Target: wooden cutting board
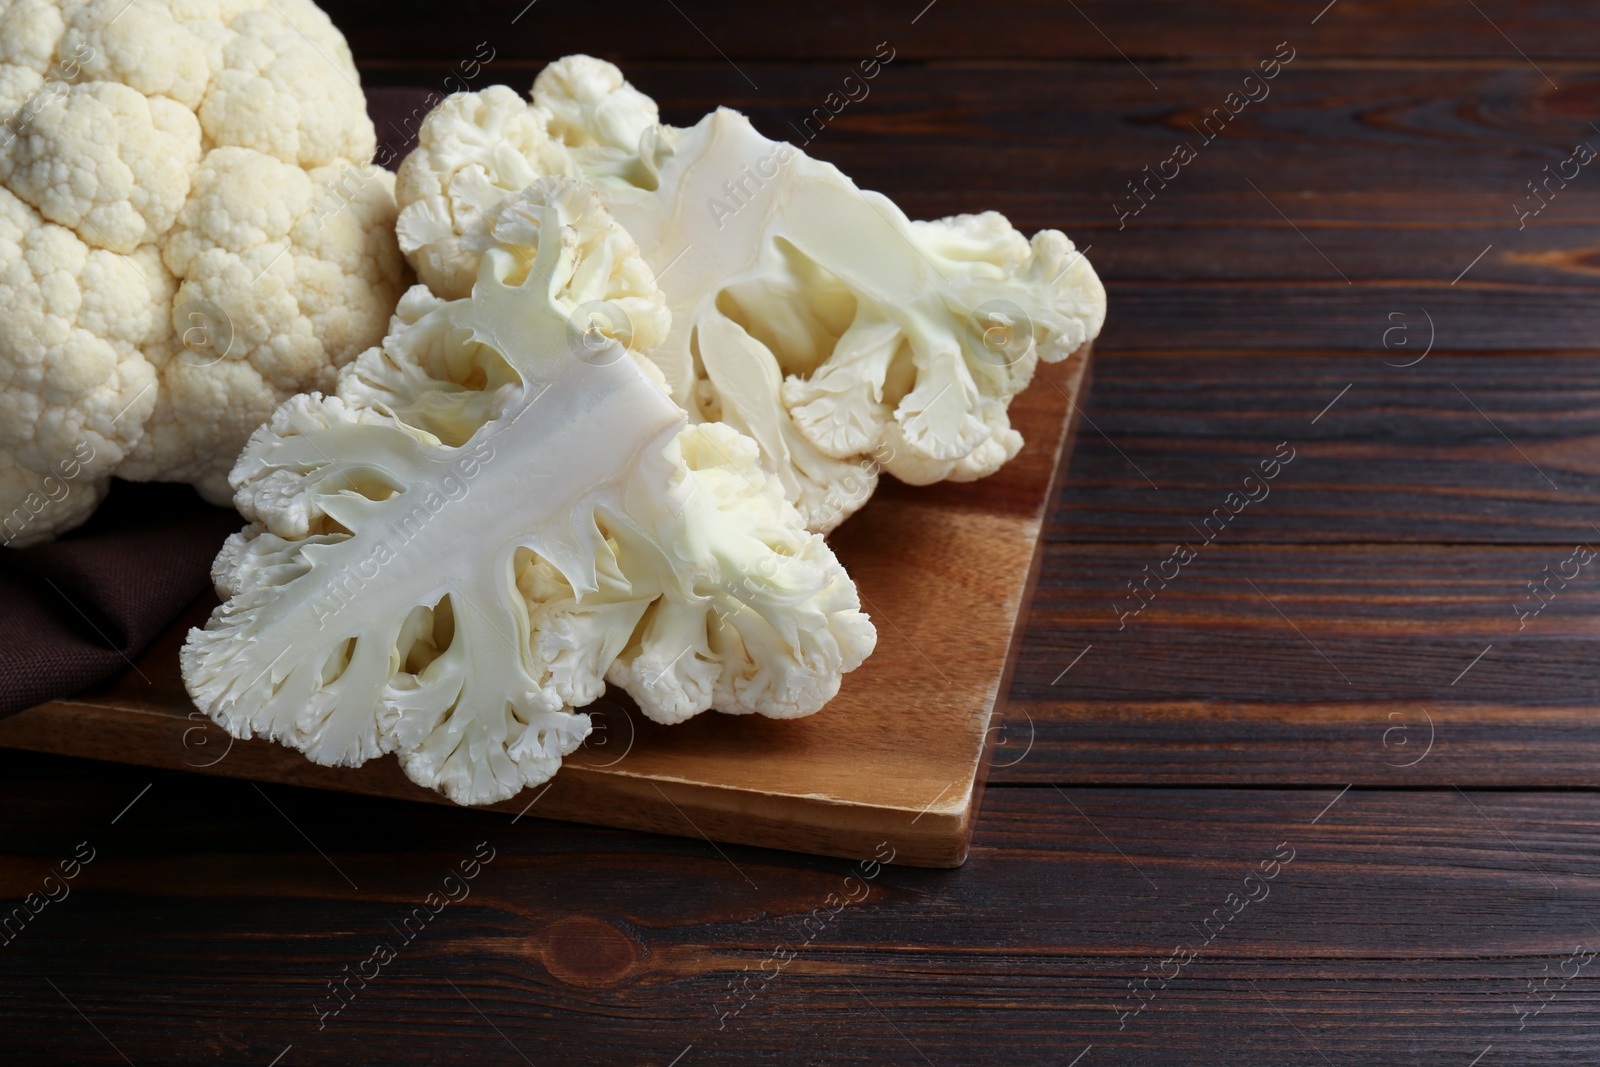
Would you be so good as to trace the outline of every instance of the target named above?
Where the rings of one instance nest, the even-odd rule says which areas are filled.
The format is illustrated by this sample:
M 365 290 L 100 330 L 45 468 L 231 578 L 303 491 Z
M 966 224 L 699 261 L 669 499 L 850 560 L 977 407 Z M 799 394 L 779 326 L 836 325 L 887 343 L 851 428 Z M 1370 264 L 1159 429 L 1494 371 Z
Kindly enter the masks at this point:
M 1004 699 L 1037 566 L 1039 532 L 1076 429 L 1078 404 L 1088 385 L 1091 351 L 1087 347 L 1062 363 L 1040 368 L 1031 387 L 1012 402 L 1011 419 L 1027 440 L 1019 455 L 996 475 L 973 484 L 910 488 L 886 477 L 872 501 L 830 538 L 879 631 L 877 649 L 861 668 L 846 676 L 839 696 L 814 717 L 785 721 L 708 713 L 671 728 L 649 721 L 618 691 L 591 707 L 596 729 L 552 781 L 493 807 L 513 813 L 853 858 L 883 857 L 879 842 L 888 842 L 898 863 L 947 868 L 964 862 L 993 744 L 1000 738 Z M 202 624 L 217 601 L 207 595 L 140 656 L 132 670 L 90 691 L 0 720 L 0 746 L 435 803 L 450 802 L 408 781 L 391 756 L 354 769 L 316 766 L 295 751 L 262 740 L 233 741 L 190 704 L 180 679 L 177 652 L 189 627 Z M 1012 738 L 1007 752 L 1026 744 L 1027 738 Z

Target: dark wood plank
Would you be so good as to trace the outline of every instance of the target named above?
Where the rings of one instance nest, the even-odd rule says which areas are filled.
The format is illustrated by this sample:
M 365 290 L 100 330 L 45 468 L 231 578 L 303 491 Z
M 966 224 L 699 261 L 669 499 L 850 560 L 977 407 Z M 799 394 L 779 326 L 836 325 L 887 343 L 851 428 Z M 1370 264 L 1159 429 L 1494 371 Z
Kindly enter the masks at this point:
M 1595 339 L 1593 324 L 1600 319 L 1600 289 L 1560 289 L 1496 285 L 1448 288 L 1446 284 L 1397 283 L 1349 286 L 1337 279 L 1330 282 L 1245 282 L 1208 285 L 1136 283 L 1108 285 L 1112 317 L 1096 345 L 1101 353 L 1146 349 L 1251 350 L 1269 353 L 1305 347 L 1366 353 L 1379 351 L 1389 312 L 1424 308 L 1450 330 L 1462 350 L 1564 351 L 1591 348 Z
M 1054 225 L 1074 236 L 1110 284 L 1112 312 L 1100 349 L 1276 350 L 1305 346 L 1370 352 L 1396 309 L 1426 308 L 1443 330 L 1442 345 L 1463 350 L 1557 350 L 1589 348 L 1600 307 L 1596 276 L 1600 181 L 1551 179 L 1549 205 L 1523 224 L 1513 205 L 1538 205 L 1528 186 L 1558 169 L 1580 140 L 1600 141 L 1586 121 L 1594 74 L 1558 93 L 1525 65 L 1402 68 L 1316 64 L 1286 67 L 1266 99 L 1243 110 L 1209 144 L 1196 130 L 1242 78 L 1235 66 L 1205 65 L 1164 70 L 1159 98 L 1129 70 L 1113 67 L 889 65 L 864 99 L 843 109 L 805 148 L 896 199 L 914 218 L 996 208 L 1027 230 Z M 834 72 L 808 64 L 764 65 L 761 92 L 730 86 L 718 64 L 628 63 L 628 75 L 663 102 L 668 121 L 691 122 L 720 102 L 743 108 L 768 135 L 801 141 L 804 119 L 836 87 Z M 1150 204 L 1119 221 L 1137 202 L 1128 188 L 1171 155 L 1180 140 L 1200 153 L 1169 183 L 1144 184 Z M 533 71 L 490 64 L 478 80 L 527 85 Z M 385 129 L 397 142 L 409 125 Z
M 123 1063 L 114 1047 L 135 1063 L 267 1063 L 293 1045 L 285 1065 L 436 1061 L 546 1064 L 759 1062 L 776 1064 L 1067 1063 L 1092 1043 L 1094 1063 L 1135 1064 L 1176 1048 L 1196 1067 L 1244 1062 L 1349 1062 L 1468 1062 L 1491 1043 L 1507 1062 L 1546 1064 L 1587 1056 L 1599 1003 L 1586 973 L 1518 1031 L 1529 981 L 1559 974 L 1575 947 L 1600 942 L 1590 918 L 1600 900 L 1600 797 L 1590 794 L 1349 792 L 1244 790 L 995 789 L 966 868 L 948 873 L 883 867 L 864 883 L 854 864 L 699 842 L 280 788 L 105 765 L 70 795 L 50 795 L 70 764 L 7 752 L 0 761 L 7 830 L 0 893 L 14 904 L 84 839 L 97 851 L 62 901 L 48 905 L 0 955 L 0 1032 L 11 1063 Z M 486 840 L 494 853 L 460 901 L 445 908 L 321 1031 L 312 1004 L 382 941 L 401 943 L 396 925 Z M 1134 1018 L 1129 987 L 1183 945 L 1198 957 Z M 762 964 L 780 944 L 795 957 L 761 990 Z M 737 980 L 760 992 L 719 1030 Z M 836 893 L 866 898 L 804 925 Z M 110 820 L 153 779 L 153 787 L 112 826 Z
M 678 123 L 728 101 L 780 136 L 882 39 L 899 51 L 867 100 L 844 111 L 810 149 L 923 217 L 993 206 L 1027 229 L 1057 225 L 1088 245 L 1112 292 L 1093 420 L 1163 488 L 1153 491 L 1104 438 L 1086 428 L 1050 547 L 994 778 L 1023 781 L 1322 783 L 1327 789 L 993 788 L 966 868 L 951 873 L 892 869 L 807 941 L 806 916 L 845 886 L 851 864 L 741 848 L 420 806 L 0 753 L 0 897 L 15 903 L 82 839 L 102 852 L 0 957 L 0 1059 L 25 1063 L 399 1062 L 1121 1064 L 1584 1062 L 1593 1058 L 1598 998 L 1582 979 L 1524 1021 L 1529 984 L 1571 968 L 1575 946 L 1595 947 L 1597 795 L 1471 791 L 1473 784 L 1593 784 L 1595 594 L 1582 579 L 1519 632 L 1511 603 L 1591 517 L 1594 279 L 1600 188 L 1587 173 L 1521 232 L 1509 205 L 1595 118 L 1597 21 L 1576 4 L 1453 1 L 1170 4 L 943 1 L 794 8 L 725 4 L 581 4 L 488 0 L 456 5 L 330 3 L 370 82 L 435 86 L 484 40 L 498 51 L 487 78 L 524 86 L 545 59 L 580 49 L 618 58 Z M 1121 634 L 1107 602 L 1183 525 L 1219 505 L 1238 472 L 1285 438 L 1302 451 L 1274 487 Z M 1301 58 L 1138 218 L 1119 232 L 1111 198 L 1280 39 Z M 310 1004 L 486 838 L 498 858 L 348 1009 L 320 1031 Z M 1426 307 L 1441 331 L 1438 352 L 1409 372 L 1381 366 L 1389 313 Z M 1284 841 L 1296 860 L 1211 943 L 1196 929 Z M 1130 988 L 1182 944 L 1202 946 L 1199 960 L 1124 1027 Z M 731 981 L 758 979 L 778 943 L 799 954 L 724 1030 Z M 1557 484 L 1554 490 L 1454 394 L 1457 382 Z M 1544 546 L 1328 546 L 1351 540 L 1546 541 Z M 1352 780 L 1407 789 L 1337 793 Z M 1315 426 L 1322 402 L 1354 386 Z M 1031 715 L 1033 748 L 1014 762 Z
M 1600 685 L 1589 665 L 1600 608 L 1600 561 L 1590 561 L 1564 590 L 1552 579 L 1553 602 L 1522 623 L 1514 606 L 1533 602 L 1526 583 L 1554 572 L 1573 552 L 1569 546 L 1232 545 L 1224 534 L 1208 547 L 1198 535 L 1187 539 L 1198 553 L 1165 588 L 1152 581 L 1143 612 L 1128 615 L 1120 632 L 1117 608 L 1138 603 L 1126 585 L 1169 556 L 1171 545 L 1050 545 L 1046 552 L 1014 693 L 1048 696 L 1119 701 L 1211 697 L 1220 701 L 1345 701 L 1408 700 L 1462 703 L 1501 701 L 1529 706 L 1575 706 L 1595 698 Z M 1085 658 L 1050 694 L 1049 683 L 1089 641 L 1100 654 Z M 1496 650 L 1457 685 L 1451 682 L 1492 641 Z
M 1497 289 L 1590 289 L 1600 275 L 1600 228 L 1592 225 L 1588 214 L 1543 227 L 1535 220 L 1521 233 L 1505 205 L 1488 197 L 1466 206 L 1460 221 L 1414 218 L 1410 224 L 1369 221 L 1342 204 L 1336 217 L 1325 211 L 1296 221 L 1356 284 L 1409 282 L 1427 295 L 1427 306 L 1470 284 L 1475 294 Z M 1230 215 L 1208 223 L 1196 210 L 1168 223 L 1130 224 L 1124 231 L 1097 232 L 1095 223 L 1080 226 L 1096 270 L 1116 284 L 1135 281 L 1212 285 L 1262 277 L 1322 282 L 1332 277 L 1324 259 L 1280 219 L 1249 222 L 1245 203 Z M 1476 311 L 1441 338 L 1442 347 L 1476 347 L 1472 333 L 1483 313 Z M 1410 187 L 1408 207 L 1420 212 L 1438 207 L 1422 182 Z M 1040 228 L 1019 212 L 1023 229 Z M 1165 344 L 1179 348 L 1188 342 L 1176 337 Z M 1270 211 L 1259 197 L 1255 204 Z
M 1436 350 L 1414 366 L 1403 366 L 1425 353 L 1430 331 L 1425 315 L 1415 307 L 1370 321 L 1371 349 L 1363 358 L 1295 354 L 1121 355 L 1101 361 L 1080 441 L 1048 536 L 1056 540 L 1166 542 L 1186 536 L 1285 441 L 1296 457 L 1227 531 L 1228 542 L 1415 542 L 1568 544 L 1600 537 L 1592 523 L 1600 522 L 1600 384 L 1594 355 L 1444 355 L 1445 324 L 1438 322 Z
M 1046 557 L 991 776 L 1001 781 L 1440 785 L 1590 786 L 1600 754 L 1600 684 L 1592 667 L 1600 621 L 1600 561 L 1564 568 L 1571 547 L 1225 545 L 1228 533 L 1209 546 L 1190 536 L 1199 553 L 1165 589 L 1153 582 L 1154 599 L 1120 631 L 1116 606 L 1127 612 L 1136 602 L 1126 585 L 1169 556 L 1171 546 L 1051 545 Z M 1516 610 L 1534 604 L 1526 583 L 1544 578 L 1546 568 L 1581 573 L 1523 624 Z
M 1299 702 L 1220 700 L 1201 696 L 1186 700 L 1062 700 L 1046 703 L 1020 698 L 1012 704 L 1007 725 L 999 732 L 990 783 L 1070 781 L 1087 784 L 1317 784 L 1336 789 L 1352 783 L 1368 787 L 1461 786 L 1469 788 L 1590 787 L 1600 752 L 1593 725 L 1600 717 L 1600 697 L 1572 707 L 1529 707 L 1513 701 L 1444 702 L 1427 699 Z
M 1521 229 L 1512 201 L 1538 206 L 1526 184 L 1543 180 L 1584 139 L 1600 144 L 1590 121 L 1600 70 L 1591 64 L 1559 93 L 1523 64 L 1446 64 L 1418 69 L 1366 63 L 1293 62 L 1266 86 L 1266 98 L 1205 122 L 1243 82 L 1241 64 L 1195 63 L 1164 69 L 1158 94 L 1125 68 L 1109 65 L 889 63 L 823 126 L 803 123 L 840 86 L 843 70 L 812 63 L 763 64 L 760 90 L 728 85 L 726 64 L 646 62 L 631 57 L 623 62 L 627 78 L 661 103 L 665 121 L 688 125 L 721 104 L 742 110 L 766 135 L 801 142 L 808 152 L 838 165 L 862 185 L 883 190 L 918 218 L 993 207 L 1027 228 L 1052 225 L 1095 229 L 1104 253 L 1121 248 L 1116 201 L 1126 210 L 1138 206 L 1127 183 L 1143 181 L 1183 141 L 1197 153 L 1166 185 L 1153 178 L 1145 210 L 1128 218 L 1120 238 L 1143 241 L 1112 274 L 1120 278 L 1338 278 L 1273 208 L 1275 203 L 1353 277 L 1442 279 L 1447 284 L 1485 245 L 1448 245 L 1430 258 L 1426 238 L 1451 241 L 1447 228 L 1469 225 L 1505 242 L 1549 229 L 1600 224 L 1600 185 L 1584 167 L 1562 188 L 1553 181 L 1550 205 Z M 363 75 L 377 86 L 409 85 L 420 101 L 460 85 L 434 72 L 416 68 Z M 504 83 L 525 92 L 540 66 L 517 66 L 496 60 L 484 66 L 470 86 Z M 1233 253 L 1223 257 L 1161 247 L 1168 227 L 1192 231 L 1190 245 Z M 1280 231 L 1281 240 L 1240 249 L 1228 228 Z M 1396 230 L 1425 231 L 1393 259 L 1383 255 Z M 1514 247 L 1505 243 L 1486 265 L 1512 266 Z M 1529 275 L 1501 270 L 1502 280 L 1528 281 Z M 1246 271 L 1269 256 L 1264 274 Z
M 1232 0 L 1207 6 L 1202 17 L 1159 0 L 1085 0 L 1075 5 L 1033 0 L 981 3 L 977 0 L 749 5 L 727 0 L 703 0 L 675 5 L 635 1 L 588 6 L 573 0 L 477 0 L 452 6 L 447 19 L 427 0 L 327 0 L 323 5 L 348 36 L 358 56 L 451 62 L 485 37 L 512 56 L 541 58 L 576 51 L 680 60 L 778 58 L 854 60 L 860 49 L 888 37 L 914 58 L 1078 58 L 1122 64 L 1163 59 L 1252 55 L 1287 38 L 1314 56 L 1388 56 L 1406 60 L 1461 56 L 1519 60 L 1517 48 L 1532 57 L 1591 57 L 1600 47 L 1600 33 L 1592 20 L 1571 4 L 1489 2 L 1473 7 L 1441 0 L 1373 5 L 1344 0 L 1316 19 L 1321 4 Z M 1544 62 L 1544 69 L 1560 80 L 1560 64 Z

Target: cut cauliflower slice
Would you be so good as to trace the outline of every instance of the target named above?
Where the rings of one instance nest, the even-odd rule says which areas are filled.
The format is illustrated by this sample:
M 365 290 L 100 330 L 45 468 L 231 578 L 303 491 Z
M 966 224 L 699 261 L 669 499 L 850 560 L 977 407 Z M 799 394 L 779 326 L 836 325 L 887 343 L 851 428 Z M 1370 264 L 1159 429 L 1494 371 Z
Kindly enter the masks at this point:
M 393 177 L 369 164 L 377 144 L 348 47 L 322 11 L 306 0 L 0 0 L 0 298 L 9 312 L 0 330 L 0 471 L 0 543 L 20 545 L 47 538 L 81 523 L 116 474 L 130 479 L 192 482 L 215 504 L 228 501 L 227 471 L 252 430 L 284 399 L 304 389 L 332 387 L 338 369 L 381 338 L 407 274 L 393 235 Z M 76 469 L 70 505 L 38 494 L 67 468 Z
M 879 466 L 911 484 L 983 478 L 1015 456 L 1023 441 L 1006 416 L 1010 399 L 1028 384 L 1038 360 L 1059 361 L 1096 336 L 1104 321 L 1106 294 L 1094 271 L 1063 233 L 1047 229 L 1027 240 L 996 212 L 913 223 L 885 196 L 860 189 L 834 167 L 760 135 L 741 114 L 721 108 L 687 130 L 663 126 L 612 64 L 572 55 L 541 72 L 528 105 L 502 87 L 450 98 L 422 126 L 474 146 L 471 164 L 450 172 L 428 154 L 414 154 L 402 165 L 400 241 L 424 281 L 444 295 L 458 295 L 499 201 L 517 190 L 529 172 L 579 174 L 592 181 L 659 277 L 673 315 L 673 332 L 648 354 L 694 419 L 726 422 L 753 438 L 812 530 L 832 529 L 870 496 Z M 472 116 L 493 112 L 497 127 L 543 124 L 544 133 L 515 142 L 467 131 Z M 445 204 L 472 203 L 466 223 L 452 218 Z M 455 273 L 435 270 L 430 261 L 447 253 Z M 537 139 L 537 152 L 517 147 Z
M 817 712 L 873 647 L 876 634 L 848 577 L 819 534 L 810 533 L 760 463 L 757 445 L 725 425 L 689 425 L 653 368 L 626 348 L 660 343 L 670 319 L 650 271 L 589 186 L 552 176 L 536 182 L 501 210 L 470 298 L 446 302 L 417 285 L 399 304 L 388 336 L 344 371 L 334 396 L 295 396 L 253 436 L 232 474 L 239 509 L 253 524 L 229 540 L 213 571 L 223 603 L 180 653 L 185 682 L 197 705 L 237 737 L 272 737 L 322 764 L 354 765 L 393 751 L 412 780 L 464 804 L 496 803 L 551 776 L 588 733 L 588 717 L 571 710 L 596 700 L 608 681 L 626 690 L 653 720 L 674 723 L 708 709 L 791 718 Z

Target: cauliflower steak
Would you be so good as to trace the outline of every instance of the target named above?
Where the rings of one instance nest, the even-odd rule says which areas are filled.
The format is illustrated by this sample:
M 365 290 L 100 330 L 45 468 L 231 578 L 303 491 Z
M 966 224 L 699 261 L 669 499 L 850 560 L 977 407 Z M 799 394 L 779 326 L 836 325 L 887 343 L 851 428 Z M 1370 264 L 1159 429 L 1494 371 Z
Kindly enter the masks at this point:
M 334 395 L 295 396 L 253 435 L 232 473 L 238 507 L 253 524 L 229 540 L 214 569 L 224 602 L 182 649 L 183 674 L 195 703 L 236 737 L 271 737 L 324 764 L 353 765 L 392 751 L 413 780 L 464 804 L 495 803 L 550 777 L 588 732 L 588 717 L 572 710 L 598 699 L 607 680 L 627 691 L 653 720 L 676 723 L 707 709 L 793 718 L 818 711 L 876 642 L 854 586 L 819 534 L 807 532 L 777 481 L 761 469 L 756 444 L 724 424 L 689 425 L 653 367 L 629 350 L 659 344 L 671 319 L 648 267 L 589 186 L 555 176 L 537 181 L 500 210 L 469 297 L 446 302 L 418 285 L 402 300 L 386 339 L 343 371 Z
M 529 104 L 503 85 L 446 99 L 424 122 L 418 149 L 400 167 L 397 235 L 421 279 L 441 295 L 461 295 L 503 200 L 538 173 L 576 174 L 593 183 L 658 275 L 674 319 L 669 337 L 646 354 L 660 367 L 676 399 L 698 421 L 722 421 L 751 436 L 812 530 L 830 530 L 869 498 L 880 467 L 911 484 L 982 478 L 1015 456 L 1023 441 L 1007 419 L 1010 399 L 1028 385 L 1038 361 L 1058 361 L 1097 336 L 1105 317 L 1105 290 L 1088 262 L 1059 230 L 1040 231 L 1029 241 L 996 212 L 915 223 L 883 195 L 859 189 L 837 168 L 763 136 L 740 113 L 720 108 L 689 129 L 660 125 L 655 108 L 610 63 L 573 55 L 548 66 L 536 79 Z

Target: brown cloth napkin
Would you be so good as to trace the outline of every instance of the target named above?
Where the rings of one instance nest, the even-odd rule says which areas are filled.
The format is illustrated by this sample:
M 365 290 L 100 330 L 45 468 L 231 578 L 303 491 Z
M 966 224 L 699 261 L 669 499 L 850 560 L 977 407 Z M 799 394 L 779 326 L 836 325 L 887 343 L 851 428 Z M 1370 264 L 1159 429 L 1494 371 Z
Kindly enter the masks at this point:
M 208 506 L 187 486 L 116 482 L 105 501 L 87 524 L 52 543 L 21 550 L 0 549 L 0 718 L 66 695 L 112 676 L 122 670 L 192 602 L 210 587 L 209 567 L 227 534 L 243 526 L 233 510 Z M 382 88 L 369 91 L 368 104 L 382 146 L 377 158 L 393 168 L 411 146 L 417 126 L 434 100 L 423 88 Z
M 0 551 L 0 718 L 67 694 L 117 673 L 209 586 L 209 566 L 226 535 L 243 524 L 233 511 L 208 505 L 188 486 L 153 484 L 140 485 L 116 481 L 106 500 L 85 525 L 54 542 L 20 550 Z

